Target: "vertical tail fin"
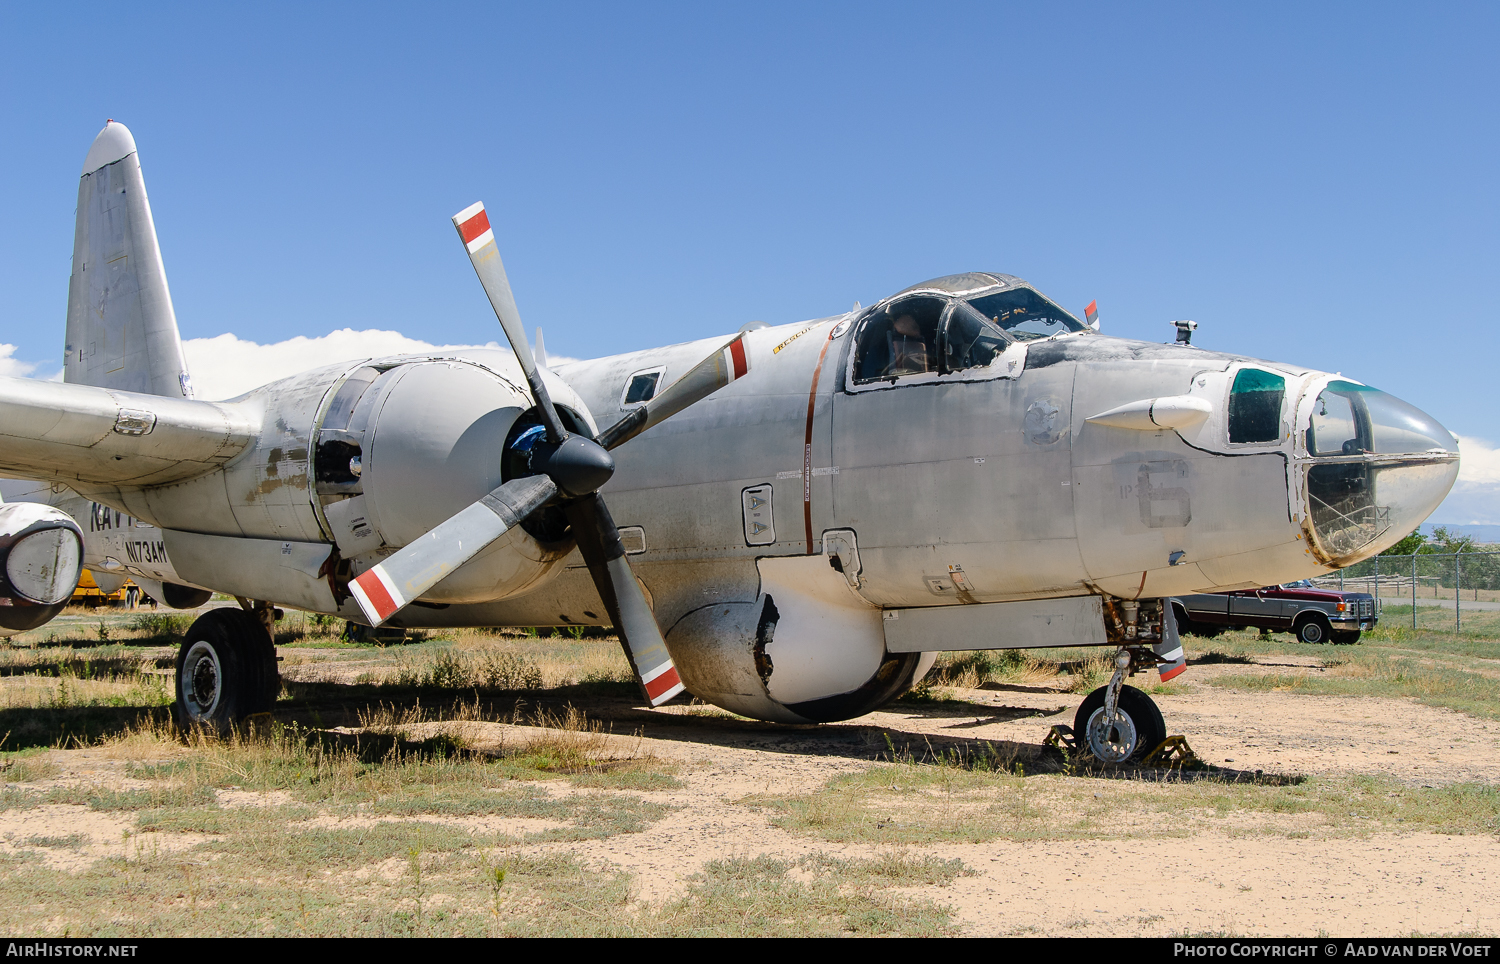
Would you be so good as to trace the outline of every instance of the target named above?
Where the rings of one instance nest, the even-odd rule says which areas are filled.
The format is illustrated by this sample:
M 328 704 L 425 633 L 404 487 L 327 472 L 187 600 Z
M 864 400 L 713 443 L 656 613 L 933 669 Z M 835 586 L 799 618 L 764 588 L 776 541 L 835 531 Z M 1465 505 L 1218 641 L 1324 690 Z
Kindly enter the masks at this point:
M 64 382 L 188 399 L 193 395 L 134 139 L 125 125 L 110 121 L 95 139 L 85 160 L 79 190 L 73 261 L 68 303 Z

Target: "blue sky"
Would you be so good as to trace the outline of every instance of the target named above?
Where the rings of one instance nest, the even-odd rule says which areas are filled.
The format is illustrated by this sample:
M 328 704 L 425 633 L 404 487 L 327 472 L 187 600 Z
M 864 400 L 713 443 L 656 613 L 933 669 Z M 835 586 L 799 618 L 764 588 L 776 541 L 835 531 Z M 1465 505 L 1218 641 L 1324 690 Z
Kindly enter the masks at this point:
M 837 312 L 932 276 L 979 268 L 1020 274 L 1076 312 L 1097 297 L 1106 333 L 1167 341 L 1169 319 L 1196 318 L 1201 345 L 1340 371 L 1405 397 L 1466 439 L 1466 479 L 1433 521 L 1500 523 L 1496 326 L 1488 314 L 1500 245 L 1496 185 L 1499 5 L 1282 4 L 755 4 L 144 5 L 0 5 L 0 177 L 6 182 L 0 233 L 0 341 L 15 346 L 10 362 L 55 372 L 60 356 L 78 165 L 107 116 L 127 122 L 138 140 L 183 336 L 224 336 L 267 344 L 344 329 L 382 329 L 438 344 L 491 342 L 498 330 L 447 219 L 476 198 L 487 202 L 526 322 L 545 327 L 550 352 L 582 358 L 706 336 L 758 319 L 779 323 Z

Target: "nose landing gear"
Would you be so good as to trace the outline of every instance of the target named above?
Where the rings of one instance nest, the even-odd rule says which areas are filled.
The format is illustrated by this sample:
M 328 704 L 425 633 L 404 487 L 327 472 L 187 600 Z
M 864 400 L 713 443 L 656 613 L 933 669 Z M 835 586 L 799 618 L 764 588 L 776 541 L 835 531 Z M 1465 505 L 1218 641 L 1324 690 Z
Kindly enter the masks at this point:
M 1160 746 L 1167 738 L 1165 723 L 1159 708 L 1147 694 L 1133 687 L 1121 685 L 1118 690 L 1115 713 L 1109 714 L 1106 706 L 1110 686 L 1101 687 L 1090 693 L 1080 706 L 1075 716 L 1074 731 L 1081 745 L 1100 762 L 1118 764 L 1140 759 Z
M 1086 697 L 1075 715 L 1074 733 L 1081 746 L 1101 762 L 1117 764 L 1139 759 L 1159 747 L 1167 736 L 1163 716 L 1153 700 L 1139 689 L 1124 685 L 1124 679 L 1139 667 L 1154 666 L 1158 659 L 1142 647 L 1122 647 L 1115 654 L 1115 670 L 1109 684 L 1094 690 Z

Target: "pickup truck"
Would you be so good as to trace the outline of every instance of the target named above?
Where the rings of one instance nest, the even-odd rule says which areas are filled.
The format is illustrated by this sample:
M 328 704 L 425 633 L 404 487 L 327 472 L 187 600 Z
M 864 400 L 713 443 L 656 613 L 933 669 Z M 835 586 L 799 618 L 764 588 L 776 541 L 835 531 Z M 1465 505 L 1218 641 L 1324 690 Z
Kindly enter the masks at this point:
M 1229 628 L 1254 627 L 1266 632 L 1291 632 L 1304 643 L 1351 644 L 1357 642 L 1363 630 L 1375 628 L 1380 608 L 1371 594 L 1342 592 L 1317 588 L 1308 579 L 1292 583 L 1225 593 L 1185 595 L 1172 600 L 1179 630 L 1201 636 L 1215 636 Z

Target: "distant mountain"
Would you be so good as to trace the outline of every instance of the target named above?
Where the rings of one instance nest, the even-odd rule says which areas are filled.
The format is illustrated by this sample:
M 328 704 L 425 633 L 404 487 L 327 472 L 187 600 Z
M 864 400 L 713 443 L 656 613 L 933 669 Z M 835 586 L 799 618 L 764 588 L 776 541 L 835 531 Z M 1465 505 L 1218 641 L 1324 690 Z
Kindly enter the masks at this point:
M 1477 543 L 1491 544 L 1500 543 L 1500 525 L 1484 524 L 1456 525 L 1445 525 L 1441 523 L 1434 524 L 1424 524 L 1419 527 L 1419 531 L 1430 537 L 1434 529 L 1440 526 L 1457 535 L 1470 537 Z

